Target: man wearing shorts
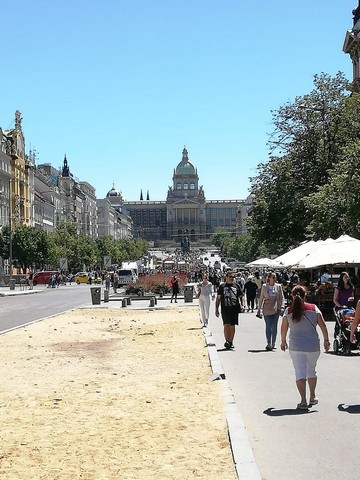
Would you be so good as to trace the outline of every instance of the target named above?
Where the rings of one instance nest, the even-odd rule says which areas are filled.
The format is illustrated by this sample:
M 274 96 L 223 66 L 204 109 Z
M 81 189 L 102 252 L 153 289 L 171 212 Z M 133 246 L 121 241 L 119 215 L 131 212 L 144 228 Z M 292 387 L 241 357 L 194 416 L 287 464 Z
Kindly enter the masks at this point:
M 226 273 L 225 283 L 220 284 L 218 288 L 215 306 L 215 313 L 216 317 L 219 317 L 219 306 L 221 303 L 221 314 L 224 326 L 225 348 L 228 349 L 233 348 L 233 341 L 235 333 L 235 325 L 238 325 L 238 316 L 240 312 L 242 303 L 243 292 L 240 286 L 232 281 L 234 277 L 231 271 Z

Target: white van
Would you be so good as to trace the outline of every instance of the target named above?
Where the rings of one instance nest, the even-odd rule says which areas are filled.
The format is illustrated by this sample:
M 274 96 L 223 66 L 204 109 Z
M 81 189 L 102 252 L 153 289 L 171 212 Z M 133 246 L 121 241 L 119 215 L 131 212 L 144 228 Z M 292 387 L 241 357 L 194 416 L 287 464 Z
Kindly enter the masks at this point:
M 126 262 L 122 262 L 121 269 L 126 270 L 132 270 L 136 275 L 138 278 L 138 263 L 134 261 L 128 261 Z
M 118 285 L 121 286 L 126 285 L 130 283 L 136 282 L 137 278 L 137 276 L 134 270 L 132 269 L 120 269 L 118 272 Z

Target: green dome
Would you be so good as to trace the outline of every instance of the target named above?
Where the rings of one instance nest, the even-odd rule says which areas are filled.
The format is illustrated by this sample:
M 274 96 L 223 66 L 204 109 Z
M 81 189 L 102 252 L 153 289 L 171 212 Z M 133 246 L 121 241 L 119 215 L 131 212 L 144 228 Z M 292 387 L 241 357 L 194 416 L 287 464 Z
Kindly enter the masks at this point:
M 196 173 L 195 167 L 191 163 L 188 158 L 188 152 L 186 148 L 184 148 L 182 154 L 182 158 L 181 162 L 177 165 L 175 172 L 176 175 L 182 174 L 187 175 L 195 175 Z
M 106 197 L 110 197 L 114 198 L 116 197 L 120 199 L 121 201 L 123 200 L 122 195 L 120 191 L 116 190 L 115 185 L 113 185 L 112 189 L 107 193 Z

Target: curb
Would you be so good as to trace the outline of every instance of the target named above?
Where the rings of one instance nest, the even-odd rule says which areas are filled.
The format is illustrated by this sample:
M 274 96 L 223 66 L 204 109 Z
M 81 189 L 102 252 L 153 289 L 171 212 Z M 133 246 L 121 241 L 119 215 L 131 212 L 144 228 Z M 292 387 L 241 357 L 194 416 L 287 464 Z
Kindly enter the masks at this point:
M 246 428 L 225 375 L 211 331 L 208 327 L 204 327 L 203 331 L 208 352 L 211 368 L 213 373 L 208 380 L 212 381 L 217 380 L 222 380 L 222 389 L 226 419 L 231 450 L 232 450 L 233 459 L 238 479 L 247 480 L 262 480 L 259 469 L 258 469 L 250 443 L 248 439 Z
M 9 292 L 0 291 L 0 297 L 16 296 L 21 295 L 28 295 L 33 294 L 42 293 L 42 290 L 29 290 L 21 291 L 23 290 L 20 290 L 16 291 L 7 291 Z

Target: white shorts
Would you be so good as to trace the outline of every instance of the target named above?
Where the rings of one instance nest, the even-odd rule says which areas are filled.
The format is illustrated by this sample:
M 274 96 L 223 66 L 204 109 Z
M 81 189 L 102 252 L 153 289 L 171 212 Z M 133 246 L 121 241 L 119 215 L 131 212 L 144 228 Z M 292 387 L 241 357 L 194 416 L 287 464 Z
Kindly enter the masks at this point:
M 302 379 L 313 378 L 317 377 L 316 367 L 317 361 L 320 355 L 319 351 L 312 352 L 308 352 L 296 351 L 288 350 L 293 363 L 295 371 L 296 381 Z

